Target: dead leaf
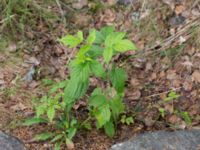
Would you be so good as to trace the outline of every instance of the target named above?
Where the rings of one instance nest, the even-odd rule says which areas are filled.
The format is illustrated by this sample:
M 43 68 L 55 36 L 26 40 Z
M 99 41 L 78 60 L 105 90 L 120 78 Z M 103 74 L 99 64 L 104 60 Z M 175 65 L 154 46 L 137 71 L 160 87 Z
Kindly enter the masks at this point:
M 24 104 L 20 103 L 17 104 L 13 106 L 11 106 L 11 109 L 15 111 L 22 111 L 26 109 L 27 108 Z
M 88 0 L 78 0 L 78 2 L 72 4 L 72 7 L 76 9 L 81 9 L 86 6 L 88 5 Z
M 17 45 L 14 43 L 12 43 L 8 46 L 7 50 L 10 52 L 16 52 L 17 50 Z
M 191 91 L 193 86 L 192 87 L 192 83 L 188 81 L 186 81 L 183 83 L 183 87 L 185 91 Z
M 146 117 L 144 120 L 145 125 L 149 127 L 153 126 L 156 121 L 154 120 L 150 117 Z
M 140 85 L 140 83 L 138 79 L 134 78 L 132 78 L 130 82 L 132 87 L 134 88 Z
M 117 0 L 107 0 L 107 4 L 110 6 L 112 6 L 116 4 L 117 2 Z
M 140 98 L 141 96 L 141 92 L 138 90 L 132 93 L 128 93 L 127 95 L 130 100 L 136 100 Z
M 196 71 L 193 72 L 192 76 L 192 80 L 196 82 L 200 83 L 200 72 L 196 70 Z
M 176 5 L 175 8 L 175 13 L 178 15 L 182 13 L 185 9 L 186 8 L 182 5 Z
M 172 105 L 170 104 L 165 104 L 164 109 L 170 113 L 171 115 L 174 111 L 174 109 Z
M 179 116 L 173 115 L 169 117 L 168 120 L 170 123 L 175 124 L 179 123 L 181 120 L 181 118 L 177 117 Z

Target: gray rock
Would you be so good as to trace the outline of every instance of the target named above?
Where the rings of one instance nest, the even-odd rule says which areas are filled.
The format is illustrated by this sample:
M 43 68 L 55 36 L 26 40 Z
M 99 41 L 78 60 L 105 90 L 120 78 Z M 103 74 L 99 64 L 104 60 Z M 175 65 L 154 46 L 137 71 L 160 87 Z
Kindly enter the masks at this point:
M 32 81 L 34 76 L 36 72 L 35 68 L 36 67 L 32 66 L 25 76 L 24 76 L 22 80 L 27 82 L 31 82 Z
M 0 150 L 26 150 L 26 149 L 21 141 L 20 141 L 16 138 L 12 136 L 6 134 L 0 131 Z
M 149 133 L 142 134 L 131 140 L 121 143 L 117 144 L 112 146 L 110 150 L 198 150 L 198 149 L 200 145 L 200 130 L 192 130 L 190 131 L 178 131 L 172 132 L 160 131 Z
M 186 18 L 181 15 L 176 15 L 172 17 L 171 17 L 168 22 L 169 24 L 169 25 L 173 26 L 177 26 L 183 24 L 185 22 Z
M 117 3 L 123 5 L 135 4 L 137 1 L 138 0 L 118 0 Z

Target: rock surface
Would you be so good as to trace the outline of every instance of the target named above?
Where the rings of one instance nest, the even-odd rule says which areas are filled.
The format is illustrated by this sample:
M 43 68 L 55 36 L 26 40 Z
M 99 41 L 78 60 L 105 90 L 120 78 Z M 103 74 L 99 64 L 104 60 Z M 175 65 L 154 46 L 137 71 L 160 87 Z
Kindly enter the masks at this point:
M 137 2 L 137 0 L 118 0 L 118 2 L 117 0 L 118 4 L 125 5 L 133 4 Z
M 200 130 L 193 130 L 189 131 L 178 131 L 172 132 L 160 131 L 149 133 L 142 134 L 133 139 L 126 142 L 117 144 L 112 146 L 110 150 L 199 150 L 200 148 Z
M 23 144 L 22 142 L 21 142 L 16 138 L 12 136 L 6 134 L 0 131 L 0 150 L 26 150 L 26 149 Z

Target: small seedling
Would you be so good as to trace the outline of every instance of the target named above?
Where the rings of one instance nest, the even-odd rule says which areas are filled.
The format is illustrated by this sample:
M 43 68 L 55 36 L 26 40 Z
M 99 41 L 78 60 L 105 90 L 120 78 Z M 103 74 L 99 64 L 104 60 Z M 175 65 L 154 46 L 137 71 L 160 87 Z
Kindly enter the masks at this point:
M 181 117 L 182 117 L 187 125 L 191 125 L 192 124 L 192 120 L 189 114 L 187 113 L 189 112 L 184 111 L 182 112 L 180 112 Z
M 160 115 L 164 118 L 165 116 L 165 109 L 161 108 L 159 108 Z
M 181 96 L 174 91 L 171 91 L 168 95 L 164 100 L 164 102 L 169 102 L 174 100 L 180 97 Z
M 127 117 L 126 115 L 123 115 L 121 118 L 121 123 L 129 125 L 134 123 L 134 121 L 133 117 L 129 116 L 131 117 Z

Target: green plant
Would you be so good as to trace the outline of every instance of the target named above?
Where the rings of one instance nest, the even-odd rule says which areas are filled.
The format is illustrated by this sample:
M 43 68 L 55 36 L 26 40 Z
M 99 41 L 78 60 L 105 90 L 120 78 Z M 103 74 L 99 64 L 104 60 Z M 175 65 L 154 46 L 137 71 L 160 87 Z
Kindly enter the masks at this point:
M 181 96 L 174 91 L 171 91 L 168 95 L 164 100 L 164 102 L 169 102 L 174 100 L 180 97 Z
M 133 123 L 134 123 L 133 117 L 129 116 L 131 117 L 127 117 L 126 115 L 123 115 L 121 118 L 121 123 L 129 125 Z
M 187 125 L 191 125 L 192 124 L 192 120 L 188 112 L 184 111 L 181 111 L 180 114 L 182 118 L 183 118 Z
M 115 128 L 119 120 L 121 114 L 125 112 L 125 107 L 123 100 L 125 85 L 127 78 L 126 72 L 111 60 L 116 54 L 125 52 L 129 50 L 136 50 L 135 45 L 130 40 L 126 39 L 126 33 L 122 32 L 115 32 L 114 27 L 110 26 L 101 29 L 99 32 L 94 29 L 90 30 L 88 37 L 84 39 L 82 31 L 78 31 L 76 35 L 66 35 L 58 41 L 71 48 L 78 48 L 79 50 L 76 54 L 75 58 L 70 62 L 69 66 L 70 74 L 69 78 L 53 86 L 47 95 L 40 99 L 40 103 L 35 105 L 36 115 L 34 118 L 25 121 L 24 125 L 31 125 L 37 123 L 47 123 L 51 125 L 55 128 L 54 132 L 47 133 L 37 136 L 36 140 L 44 140 L 51 139 L 52 142 L 57 143 L 54 145 L 58 148 L 60 144 L 65 143 L 69 146 L 73 146 L 72 139 L 76 132 L 81 127 L 91 128 L 90 124 L 95 118 L 97 129 L 104 128 L 106 134 L 110 137 L 114 136 L 115 132 Z M 78 100 L 85 95 L 88 90 L 90 77 L 101 79 L 100 81 L 102 86 L 97 87 L 93 91 L 88 101 L 88 106 L 89 114 L 87 119 L 80 125 L 73 115 L 73 107 Z M 126 118 L 126 123 L 129 124 L 134 121 L 130 118 Z
M 164 108 L 159 108 L 159 111 L 162 118 L 166 117 L 165 116 L 165 112 L 166 113 Z

